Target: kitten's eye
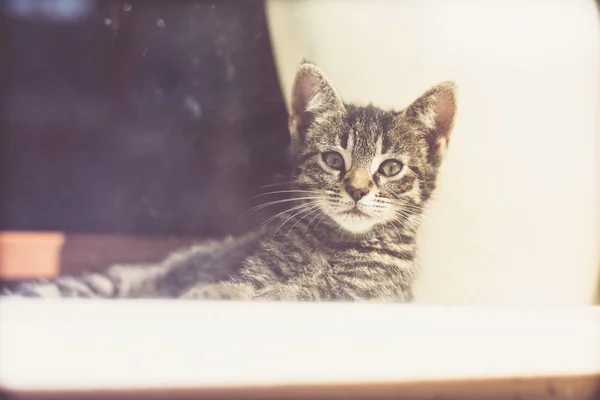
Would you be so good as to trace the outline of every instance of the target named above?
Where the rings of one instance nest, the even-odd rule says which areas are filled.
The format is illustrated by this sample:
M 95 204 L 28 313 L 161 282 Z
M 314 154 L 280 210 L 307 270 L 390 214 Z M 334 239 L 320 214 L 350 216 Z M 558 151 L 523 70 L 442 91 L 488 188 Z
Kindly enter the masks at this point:
M 342 170 L 344 167 L 344 162 L 343 158 L 341 154 L 337 152 L 327 152 L 322 154 L 323 161 L 331 168 L 337 170 Z
M 390 177 L 396 175 L 400 172 L 402 168 L 402 164 L 400 161 L 391 159 L 383 162 L 380 166 L 378 172 L 387 177 Z

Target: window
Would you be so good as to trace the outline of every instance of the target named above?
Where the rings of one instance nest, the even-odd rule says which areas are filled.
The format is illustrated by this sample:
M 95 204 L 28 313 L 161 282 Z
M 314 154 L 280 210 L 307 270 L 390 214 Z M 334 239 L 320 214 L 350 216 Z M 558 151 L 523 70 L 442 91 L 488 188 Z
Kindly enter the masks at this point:
M 315 190 L 288 186 L 303 168 L 317 168 L 321 185 L 334 183 L 356 208 L 330 222 L 343 227 L 369 214 L 356 205 L 386 185 L 411 181 L 420 196 L 426 189 L 424 169 L 440 167 L 435 190 L 415 225 L 415 260 L 414 305 L 383 302 L 211 302 L 169 299 L 36 301 L 0 298 L 0 387 L 9 394 L 73 396 L 214 396 L 220 398 L 345 398 L 559 397 L 592 398 L 600 393 L 600 117 L 600 27 L 597 2 L 578 0 L 540 4 L 533 2 L 439 2 L 250 0 L 246 1 L 9 0 L 0 3 L 0 114 L 0 280 L 10 290 L 25 279 L 104 274 L 110 265 L 137 264 L 149 269 L 173 253 L 199 243 L 209 247 L 231 235 L 238 238 L 276 220 L 283 243 L 294 229 L 315 229 L 328 223 L 321 203 L 305 208 L 285 202 L 286 190 L 301 190 L 309 201 Z M 300 87 L 292 88 L 303 59 L 318 67 Z M 336 156 L 328 170 L 322 156 L 301 169 L 298 160 L 320 153 Z M 428 92 L 419 112 L 394 115 Z M 456 82 L 456 103 L 444 100 L 450 86 L 433 86 L 445 81 Z M 412 163 L 421 142 L 427 167 Z M 305 262 L 301 255 L 283 251 L 290 265 Z M 357 238 L 373 226 L 366 223 L 353 225 Z M 297 152 L 314 135 L 317 150 Z M 390 160 L 394 173 L 382 174 L 378 166 Z M 430 124 L 409 127 L 409 114 Z M 357 104 L 363 114 L 339 114 Z M 449 134 L 418 137 L 426 129 Z M 329 111 L 338 118 L 315 121 Z M 308 258 L 326 253 L 306 251 Z

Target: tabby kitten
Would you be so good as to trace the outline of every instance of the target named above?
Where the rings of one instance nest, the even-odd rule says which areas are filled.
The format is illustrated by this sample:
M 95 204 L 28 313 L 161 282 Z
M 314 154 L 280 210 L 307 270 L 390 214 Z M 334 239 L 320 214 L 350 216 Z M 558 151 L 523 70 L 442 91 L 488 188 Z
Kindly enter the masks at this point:
M 438 171 L 448 144 L 456 109 L 455 86 L 450 82 L 441 83 L 430 89 L 403 111 L 387 111 L 371 106 L 345 104 L 324 74 L 314 65 L 305 62 L 299 67 L 293 87 L 289 125 L 291 136 L 291 157 L 296 169 L 292 188 L 288 191 L 290 208 L 272 219 L 277 222 L 241 237 L 200 245 L 172 255 L 160 264 L 112 266 L 105 273 L 22 283 L 12 295 L 45 297 L 164 298 L 307 300 L 370 300 L 408 301 L 412 299 L 411 288 L 417 268 L 415 261 L 417 232 L 423 208 L 434 189 Z

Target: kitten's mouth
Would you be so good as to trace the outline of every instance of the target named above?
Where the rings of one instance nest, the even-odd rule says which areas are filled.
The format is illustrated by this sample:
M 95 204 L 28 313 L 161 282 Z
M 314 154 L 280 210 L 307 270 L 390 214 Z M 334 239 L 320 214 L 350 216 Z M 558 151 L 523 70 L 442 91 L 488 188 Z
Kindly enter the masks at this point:
M 339 211 L 336 213 L 331 215 L 334 220 L 343 228 L 348 231 L 357 234 L 362 234 L 371 230 L 378 220 L 366 212 L 361 210 L 356 205 L 344 211 Z
M 355 206 L 351 209 L 346 211 L 344 211 L 340 214 L 345 215 L 354 216 L 366 218 L 369 218 L 369 215 L 360 210 Z

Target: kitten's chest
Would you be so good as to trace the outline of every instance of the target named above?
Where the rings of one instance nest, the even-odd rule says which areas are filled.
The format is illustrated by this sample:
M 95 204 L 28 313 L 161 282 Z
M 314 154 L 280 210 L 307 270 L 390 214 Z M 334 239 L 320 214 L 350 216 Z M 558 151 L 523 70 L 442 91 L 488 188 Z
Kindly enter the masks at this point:
M 414 244 L 407 244 L 385 240 L 371 240 L 352 243 L 332 243 L 316 250 L 318 254 L 329 261 L 330 265 L 337 265 L 351 263 L 358 263 L 371 264 L 378 263 L 402 265 L 413 260 L 416 250 Z

